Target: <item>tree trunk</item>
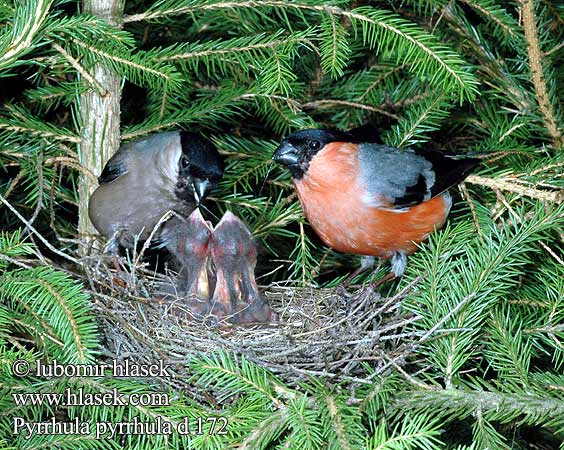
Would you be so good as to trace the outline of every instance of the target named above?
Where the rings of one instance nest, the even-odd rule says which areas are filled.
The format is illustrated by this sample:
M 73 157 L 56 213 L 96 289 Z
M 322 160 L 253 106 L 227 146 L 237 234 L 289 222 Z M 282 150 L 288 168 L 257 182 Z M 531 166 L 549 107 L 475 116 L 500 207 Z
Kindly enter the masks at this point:
M 98 177 L 106 162 L 118 150 L 120 143 L 120 113 L 121 77 L 112 70 L 99 64 L 88 69 L 101 88 L 93 88 L 80 96 L 80 110 L 82 122 L 81 141 L 79 148 L 79 157 L 81 164 Z M 88 217 L 88 201 L 91 194 L 98 185 L 85 175 L 81 175 L 79 183 L 79 206 L 78 229 L 79 238 L 84 242 L 80 252 L 84 252 L 89 246 L 89 242 L 96 232 Z M 120 22 L 123 12 L 123 0 L 83 0 L 83 12 L 94 15 L 117 27 L 121 26 Z

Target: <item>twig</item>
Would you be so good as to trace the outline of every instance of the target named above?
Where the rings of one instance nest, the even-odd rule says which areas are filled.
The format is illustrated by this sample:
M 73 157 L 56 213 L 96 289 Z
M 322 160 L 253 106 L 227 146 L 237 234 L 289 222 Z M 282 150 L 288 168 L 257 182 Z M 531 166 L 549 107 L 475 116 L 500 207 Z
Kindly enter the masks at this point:
M 52 157 L 45 160 L 44 163 L 47 166 L 52 165 L 56 166 L 58 165 L 62 166 L 66 166 L 77 170 L 86 176 L 90 178 L 93 182 L 97 182 L 99 180 L 91 171 L 85 167 L 74 157 L 69 157 L 60 156 L 56 157 Z
M 455 307 L 430 329 L 416 342 L 412 343 L 406 347 L 404 351 L 374 372 L 369 378 L 374 378 L 387 370 L 390 366 L 395 365 L 398 360 L 403 359 L 414 351 L 432 335 L 448 320 L 462 308 L 471 298 L 475 297 L 476 293 L 472 292 L 458 303 Z
M 564 190 L 553 192 L 548 192 L 543 190 L 539 190 L 531 187 L 524 187 L 516 184 L 516 182 L 512 182 L 501 178 L 494 179 L 475 175 L 469 175 L 465 181 L 474 184 L 498 189 L 504 191 L 512 192 L 532 198 L 534 198 L 545 201 L 557 203 L 562 203 L 564 200 Z
M 103 97 L 107 95 L 107 91 L 101 86 L 99 82 L 95 80 L 93 76 L 83 67 L 79 63 L 76 59 L 71 56 L 64 48 L 57 44 L 58 43 L 53 42 L 52 44 L 53 48 L 63 55 L 64 57 L 79 74 L 94 87 L 97 92 Z
M 416 386 L 425 390 L 435 390 L 434 386 L 431 386 L 419 381 L 410 375 L 402 368 L 397 363 L 394 359 L 390 359 L 388 355 L 382 354 L 383 358 L 389 361 L 389 362 L 407 381 Z
M 180 217 L 173 211 L 169 210 L 162 216 L 153 228 L 148 238 L 144 243 L 142 248 L 139 254 L 135 260 L 135 266 L 138 266 L 143 255 L 150 245 L 153 238 L 157 231 L 160 229 L 161 225 L 173 216 Z
M 302 337 L 328 330 L 334 328 L 339 325 L 345 322 L 350 320 L 355 314 L 364 304 L 370 297 L 371 292 L 368 292 L 368 294 L 365 294 L 364 297 L 350 314 L 344 317 L 340 320 L 320 329 L 318 329 L 294 335 L 294 337 Z
M 48 249 L 60 256 L 76 264 L 81 265 L 81 262 L 75 258 L 61 251 L 56 248 L 45 239 L 18 211 L 0 194 L 0 201 L 12 211 L 39 239 Z
M 563 268 L 564 266 L 564 260 L 557 255 L 548 245 L 541 241 L 538 242 Z
M 398 116 L 383 109 L 360 103 L 352 102 L 343 100 L 331 99 L 321 100 L 309 102 L 302 105 L 302 108 L 305 109 L 329 108 L 335 105 L 345 106 L 365 110 L 376 113 L 384 115 L 391 118 L 398 119 Z
M 474 224 L 478 233 L 478 236 L 483 245 L 484 241 L 483 232 L 480 226 L 478 218 L 476 211 L 475 206 L 469 193 L 465 183 L 464 182 L 459 185 L 460 190 L 463 194 L 466 201 L 470 209 L 473 218 Z
M 31 269 L 33 267 L 23 262 L 19 259 L 13 258 L 3 254 L 0 254 L 0 260 L 4 260 L 8 262 L 18 266 L 19 267 L 27 269 Z
M 378 315 L 382 314 L 390 305 L 394 304 L 399 300 L 404 298 L 407 294 L 410 291 L 418 284 L 422 277 L 418 276 L 400 291 L 393 296 L 388 298 L 381 307 L 374 311 L 363 320 L 362 324 L 366 325 Z
M 42 150 L 39 154 L 37 163 L 38 181 L 38 190 L 39 188 L 37 204 L 34 211 L 29 221 L 29 226 L 26 226 L 26 228 L 22 234 L 22 238 L 26 236 L 26 234 L 30 232 L 29 228 L 35 221 L 44 205 L 43 203 L 44 187 L 43 164 L 43 155 Z
M 564 146 L 564 139 L 556 122 L 554 109 L 550 100 L 541 62 L 543 54 L 540 48 L 536 19 L 534 8 L 534 0 L 521 0 L 521 10 L 524 30 L 528 53 L 530 70 L 538 104 L 545 121 L 545 125 L 555 145 L 560 148 Z
M 13 180 L 11 181 L 9 186 L 5 193 L 5 198 L 8 198 L 19 182 L 22 178 L 24 174 L 24 170 L 22 169 L 21 169 Z

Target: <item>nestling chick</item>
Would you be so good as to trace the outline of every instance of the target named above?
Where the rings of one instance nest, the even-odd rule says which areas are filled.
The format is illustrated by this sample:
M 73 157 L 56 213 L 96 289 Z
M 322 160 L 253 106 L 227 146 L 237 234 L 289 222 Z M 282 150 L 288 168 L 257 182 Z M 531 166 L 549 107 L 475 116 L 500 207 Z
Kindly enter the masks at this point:
M 214 280 L 211 271 L 211 260 L 209 256 L 209 246 L 212 235 L 211 223 L 204 220 L 198 208 L 186 219 L 174 217 L 165 223 L 160 238 L 171 254 L 175 256 L 181 267 L 176 279 L 175 294 L 186 299 L 190 310 L 195 314 L 199 314 L 207 308 Z
M 239 323 L 270 322 L 276 320 L 276 315 L 264 301 L 259 293 L 254 274 L 257 259 L 257 251 L 252 235 L 242 221 L 230 212 L 226 212 L 214 230 L 211 245 L 211 253 L 216 273 L 216 284 L 211 303 L 210 313 L 220 319 L 224 319 L 232 323 Z
M 89 217 L 98 231 L 108 238 L 117 237 L 112 250 L 117 252 L 117 244 L 132 249 L 136 235 L 140 241 L 146 240 L 160 219 L 169 211 L 173 211 L 184 217 L 188 217 L 223 176 L 224 164 L 217 150 L 213 144 L 196 133 L 175 131 L 156 134 L 146 138 L 125 144 L 119 150 L 107 163 L 99 179 L 100 185 L 91 196 L 89 204 Z M 154 236 L 158 239 L 159 233 Z
M 442 227 L 450 211 L 452 200 L 447 190 L 462 181 L 480 161 L 472 158 L 457 159 L 451 155 L 428 149 L 420 150 L 400 149 L 376 143 L 376 139 L 367 140 L 367 133 L 349 133 L 323 129 L 310 129 L 294 133 L 284 139 L 274 154 L 273 160 L 288 167 L 304 212 L 313 229 L 328 246 L 340 252 L 391 259 L 392 273 L 387 278 L 404 274 L 408 256 L 417 250 L 417 245 L 428 237 L 433 231 Z M 363 258 L 363 267 L 368 260 Z

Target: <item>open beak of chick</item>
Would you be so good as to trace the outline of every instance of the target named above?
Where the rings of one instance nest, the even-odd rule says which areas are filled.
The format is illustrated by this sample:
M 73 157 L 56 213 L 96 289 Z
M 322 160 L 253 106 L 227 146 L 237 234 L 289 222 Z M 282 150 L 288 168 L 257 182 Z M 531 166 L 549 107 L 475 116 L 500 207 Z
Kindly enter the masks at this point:
M 252 234 L 241 220 L 228 211 L 213 231 L 210 223 L 205 220 L 197 208 L 187 219 L 175 217 L 166 223 L 163 232 L 166 247 L 176 258 L 182 266 L 176 280 L 176 294 L 185 299 L 185 305 L 192 316 L 203 319 L 210 318 L 219 322 L 235 324 L 262 323 L 276 321 L 276 315 L 264 301 L 259 292 L 254 273 L 257 260 L 257 249 Z
M 190 306 L 197 310 L 198 303 L 207 303 L 212 289 L 213 279 L 210 269 L 209 247 L 212 235 L 211 223 L 204 220 L 199 209 L 195 209 L 186 220 L 175 216 L 164 225 L 163 236 L 166 248 L 174 255 L 181 266 L 176 283 L 176 290 L 177 294 L 189 300 Z
M 211 255 L 216 273 L 216 283 L 211 301 L 212 305 L 211 313 L 220 319 L 239 324 L 248 323 L 270 322 L 276 320 L 276 315 L 266 304 L 260 295 L 254 274 L 257 258 L 257 248 L 251 233 L 242 221 L 230 212 L 226 212 L 214 231 L 211 242 Z

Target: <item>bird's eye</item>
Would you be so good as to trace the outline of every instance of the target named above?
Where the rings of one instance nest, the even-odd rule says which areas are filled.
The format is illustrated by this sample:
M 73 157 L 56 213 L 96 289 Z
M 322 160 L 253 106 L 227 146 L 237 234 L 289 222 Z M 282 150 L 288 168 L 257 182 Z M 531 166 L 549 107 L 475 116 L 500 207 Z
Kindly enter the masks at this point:
M 184 169 L 188 168 L 190 165 L 190 164 L 189 160 L 185 157 L 183 156 L 181 159 L 181 167 Z
M 309 141 L 308 145 L 310 149 L 314 150 L 318 150 L 321 146 L 321 145 L 320 141 L 316 140 L 311 140 L 313 141 Z

